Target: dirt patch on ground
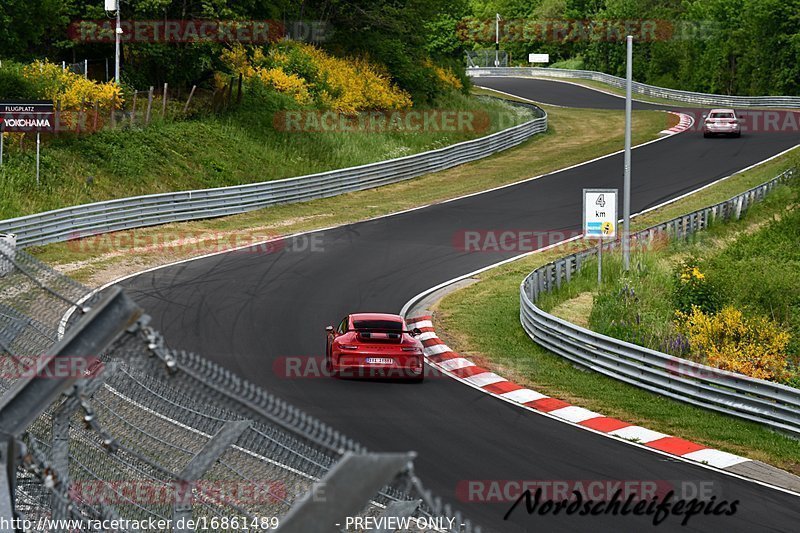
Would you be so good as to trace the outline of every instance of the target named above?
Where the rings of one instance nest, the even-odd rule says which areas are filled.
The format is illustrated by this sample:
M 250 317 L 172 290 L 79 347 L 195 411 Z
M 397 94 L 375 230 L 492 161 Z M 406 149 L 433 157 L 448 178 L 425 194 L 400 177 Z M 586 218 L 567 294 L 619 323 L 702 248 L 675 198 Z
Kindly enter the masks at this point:
M 589 318 L 593 305 L 593 293 L 589 291 L 582 293 L 575 297 L 559 304 L 551 310 L 551 314 L 577 325 L 585 328 L 589 328 Z

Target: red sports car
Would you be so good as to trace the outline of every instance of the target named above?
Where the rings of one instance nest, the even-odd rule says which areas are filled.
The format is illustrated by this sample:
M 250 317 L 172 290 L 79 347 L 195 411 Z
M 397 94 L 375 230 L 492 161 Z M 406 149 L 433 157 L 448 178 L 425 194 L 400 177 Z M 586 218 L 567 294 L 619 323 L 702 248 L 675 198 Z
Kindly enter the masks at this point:
M 336 328 L 330 326 L 326 327 L 327 335 L 326 360 L 328 367 L 334 376 L 349 377 L 370 377 L 403 378 L 419 381 L 424 379 L 423 362 L 424 358 L 422 345 L 418 337 L 420 333 L 419 329 L 409 330 L 403 318 L 397 315 L 378 313 L 360 313 L 349 315 L 342 320 Z

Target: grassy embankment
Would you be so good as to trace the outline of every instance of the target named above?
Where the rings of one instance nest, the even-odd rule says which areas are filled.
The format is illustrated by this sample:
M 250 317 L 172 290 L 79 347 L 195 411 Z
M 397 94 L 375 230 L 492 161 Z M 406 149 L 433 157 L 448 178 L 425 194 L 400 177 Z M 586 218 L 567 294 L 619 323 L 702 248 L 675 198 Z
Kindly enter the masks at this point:
M 153 112 L 154 122 L 146 128 L 124 126 L 114 130 L 107 129 L 91 135 L 59 135 L 46 140 L 41 151 L 41 186 L 35 184 L 35 150 L 29 138 L 23 151 L 17 142 L 7 142 L 4 166 L 0 166 L 0 220 L 78 204 L 143 194 L 228 186 L 279 179 L 369 163 L 425 151 L 481 136 L 531 119 L 530 111 L 495 101 L 471 98 L 454 92 L 427 109 L 479 112 L 474 124 L 480 130 L 481 118 L 489 115 L 488 131 L 365 132 L 297 132 L 277 131 L 274 122 L 277 112 L 293 106 L 280 95 L 274 95 L 273 101 L 247 100 L 238 108 L 219 116 L 209 115 L 187 120 L 162 120 Z

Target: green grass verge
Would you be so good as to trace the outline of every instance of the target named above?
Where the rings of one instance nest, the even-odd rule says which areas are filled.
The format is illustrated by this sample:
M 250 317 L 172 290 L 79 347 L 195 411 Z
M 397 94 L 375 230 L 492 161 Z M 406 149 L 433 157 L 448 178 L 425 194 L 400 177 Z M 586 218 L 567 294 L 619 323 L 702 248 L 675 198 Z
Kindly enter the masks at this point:
M 549 130 L 517 147 L 475 162 L 389 186 L 309 202 L 276 206 L 235 216 L 146 228 L 115 234 L 115 242 L 121 245 L 99 250 L 80 242 L 60 243 L 31 249 L 34 255 L 87 284 L 96 285 L 137 270 L 201 254 L 205 251 L 219 249 L 216 240 L 235 238 L 241 242 L 353 222 L 422 205 L 428 204 L 514 182 L 595 158 L 621 149 L 624 141 L 624 113 L 619 111 L 566 109 L 544 106 L 549 114 Z M 653 139 L 664 126 L 665 113 L 638 110 L 634 114 L 633 143 L 641 143 Z M 126 238 L 135 236 L 142 241 L 165 242 L 176 236 L 196 235 L 201 242 L 196 246 L 164 247 L 144 253 L 121 242 Z
M 0 167 L 0 220 L 68 206 L 136 195 L 237 185 L 286 178 L 381 161 L 434 149 L 485 135 L 531 119 L 531 111 L 496 100 L 478 99 L 457 93 L 439 99 L 436 105 L 419 110 L 475 111 L 474 128 L 429 129 L 419 132 L 296 132 L 278 131 L 274 123 L 276 113 L 294 106 L 279 95 L 273 95 L 273 100 L 245 100 L 241 106 L 225 114 L 175 121 L 156 118 L 149 127 L 123 125 L 116 130 L 106 129 L 91 135 L 64 134 L 45 139 L 41 152 L 41 185 L 35 184 L 35 147 L 29 138 L 25 140 L 26 148 L 21 150 L 18 142 L 7 139 L 4 165 Z
M 747 422 L 668 399 L 600 375 L 576 368 L 564 359 L 540 347 L 529 338 L 519 323 L 519 286 L 525 276 L 537 267 L 564 255 L 565 250 L 554 250 L 531 256 L 480 274 L 480 282 L 446 296 L 435 308 L 437 331 L 452 348 L 509 379 L 551 396 L 658 431 L 699 442 L 705 445 L 763 461 L 800 474 L 800 442 L 756 424 Z M 642 228 L 728 198 L 797 164 L 800 149 L 741 174 L 736 175 L 699 193 L 634 219 L 633 227 Z M 588 287 L 570 286 L 564 298 L 578 295 Z M 559 302 L 554 300 L 542 303 L 552 307 Z

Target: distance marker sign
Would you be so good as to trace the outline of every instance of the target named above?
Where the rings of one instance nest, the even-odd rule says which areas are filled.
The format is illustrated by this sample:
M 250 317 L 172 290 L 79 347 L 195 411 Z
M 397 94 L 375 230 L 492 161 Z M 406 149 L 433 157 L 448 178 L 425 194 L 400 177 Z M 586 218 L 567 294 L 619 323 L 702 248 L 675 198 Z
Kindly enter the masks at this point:
M 584 189 L 583 229 L 584 238 L 611 239 L 616 238 L 618 217 L 617 208 L 617 189 Z

